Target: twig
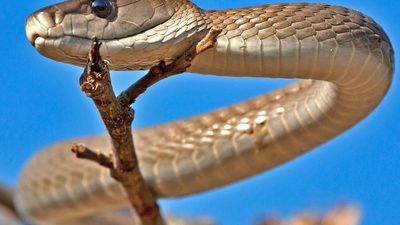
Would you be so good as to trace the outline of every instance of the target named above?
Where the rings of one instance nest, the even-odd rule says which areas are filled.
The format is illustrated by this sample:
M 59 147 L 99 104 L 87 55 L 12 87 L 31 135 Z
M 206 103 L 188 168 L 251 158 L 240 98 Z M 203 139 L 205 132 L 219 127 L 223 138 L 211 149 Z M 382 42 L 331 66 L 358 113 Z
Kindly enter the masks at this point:
M 9 188 L 2 184 L 0 184 L 0 205 L 4 206 L 6 208 L 12 213 L 15 215 L 19 215 L 18 214 L 16 210 L 15 206 L 13 202 L 13 193 Z
M 140 218 L 143 225 L 164 225 L 165 223 L 161 215 L 156 196 L 146 184 L 140 172 L 133 142 L 131 126 L 134 116 L 134 111 L 129 106 L 135 102 L 136 98 L 148 89 L 152 85 L 163 79 L 186 71 L 194 57 L 212 46 L 221 30 L 212 28 L 206 37 L 195 46 L 191 48 L 188 52 L 169 65 L 166 65 L 162 60 L 158 65 L 151 68 L 145 76 L 126 90 L 116 97 L 111 84 L 109 69 L 107 63 L 101 59 L 100 50 L 101 43 L 95 38 L 93 41 L 91 50 L 88 57 L 88 63 L 80 79 L 80 87 L 94 102 L 111 137 L 114 159 L 81 145 L 74 145 L 72 150 L 78 158 L 82 158 L 94 161 L 109 169 L 113 177 L 122 184 L 128 196 L 130 202 Z
M 96 162 L 100 165 L 112 170 L 114 169 L 114 165 L 112 157 L 112 155 L 107 156 L 99 151 L 92 150 L 85 146 L 80 144 L 75 144 L 71 147 L 71 151 L 77 156 L 77 158 L 90 160 Z
M 132 205 L 141 219 L 143 225 L 161 225 L 165 224 L 161 216 L 159 208 L 156 202 L 156 197 L 152 191 L 147 187 L 140 173 L 136 155 L 134 149 L 133 140 L 131 132 L 131 124 L 133 120 L 133 110 L 129 107 L 122 107 L 119 103 L 114 93 L 110 79 L 109 70 L 106 63 L 103 62 L 99 53 L 100 44 L 97 39 L 94 39 L 87 66 L 80 79 L 81 88 L 94 102 L 111 137 L 112 143 L 113 153 L 115 160 L 112 166 L 111 172 L 114 178 L 122 184 Z M 81 149 L 81 151 L 75 151 L 80 155 L 98 162 L 100 158 L 104 158 L 105 156 L 99 156 L 86 148 Z M 111 166 L 111 162 L 106 162 L 107 167 Z
M 136 100 L 138 96 L 145 92 L 149 87 L 162 80 L 168 77 L 185 72 L 188 67 L 190 67 L 192 61 L 195 57 L 211 47 L 213 47 L 216 37 L 220 34 L 222 30 L 217 28 L 212 27 L 208 33 L 197 45 L 193 47 L 185 54 L 180 57 L 175 61 L 169 65 L 165 65 L 165 61 L 162 61 L 157 65 L 151 68 L 147 74 L 140 79 L 135 83 L 129 87 L 118 96 L 118 100 L 125 105 L 129 105 L 133 104 Z
M 17 212 L 16 207 L 13 201 L 14 192 L 9 188 L 6 186 L 2 184 L 0 184 L 0 224 L 15 225 L 22 224 L 23 219 L 21 215 Z

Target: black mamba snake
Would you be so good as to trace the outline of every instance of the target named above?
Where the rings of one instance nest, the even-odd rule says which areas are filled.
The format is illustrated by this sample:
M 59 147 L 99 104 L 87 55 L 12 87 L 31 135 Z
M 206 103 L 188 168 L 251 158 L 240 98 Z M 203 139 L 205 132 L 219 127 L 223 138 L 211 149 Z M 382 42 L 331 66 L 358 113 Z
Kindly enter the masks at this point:
M 29 17 L 26 24 L 26 30 L 29 40 L 40 53 L 55 60 L 81 66 L 85 65 L 92 38 L 96 36 L 103 43 L 101 55 L 110 62 L 111 70 L 145 70 L 162 60 L 170 63 L 205 36 L 212 25 L 223 29 L 214 47 L 195 58 L 189 71 L 197 73 L 224 76 L 284 78 L 299 78 L 303 80 L 263 96 L 209 113 L 191 118 L 140 130 L 134 133 L 141 170 L 145 179 L 159 197 L 174 197 L 197 193 L 227 184 L 272 168 L 304 153 L 348 129 L 370 113 L 383 98 L 390 85 L 394 68 L 394 54 L 390 41 L 380 26 L 369 17 L 350 9 L 322 4 L 278 4 L 219 11 L 205 11 L 186 0 L 71 0 L 39 10 Z M 75 159 L 69 151 L 71 141 L 53 146 L 34 157 L 27 166 L 20 180 L 16 202 L 19 212 L 30 221 L 38 223 L 60 223 L 105 210 L 126 206 L 127 202 L 119 185 L 109 177 L 108 171 L 93 163 Z M 98 136 L 73 141 L 83 143 L 108 152 L 110 145 L 106 136 Z

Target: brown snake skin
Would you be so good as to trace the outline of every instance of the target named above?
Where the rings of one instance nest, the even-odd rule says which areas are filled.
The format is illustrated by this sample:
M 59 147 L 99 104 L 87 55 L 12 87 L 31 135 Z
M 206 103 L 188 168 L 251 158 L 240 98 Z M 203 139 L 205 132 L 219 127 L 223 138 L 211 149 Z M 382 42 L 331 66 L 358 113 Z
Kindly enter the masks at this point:
M 56 60 L 77 65 L 84 65 L 86 55 L 90 45 L 90 34 L 98 36 L 105 46 L 102 50 L 103 57 L 110 60 L 111 69 L 122 70 L 146 69 L 162 59 L 170 62 L 203 37 L 212 25 L 224 29 L 217 39 L 215 47 L 195 58 L 189 71 L 198 73 L 225 76 L 285 78 L 300 78 L 304 80 L 268 94 L 213 112 L 187 119 L 135 131 L 134 136 L 141 170 L 146 181 L 160 197 L 173 197 L 192 194 L 222 186 L 256 174 L 281 164 L 306 152 L 334 137 L 355 124 L 371 112 L 383 98 L 391 82 L 394 67 L 393 50 L 388 38 L 380 26 L 367 16 L 346 8 L 321 4 L 278 4 L 221 11 L 203 11 L 185 0 L 173 1 L 147 1 L 117 0 L 115 4 L 120 7 L 115 19 L 100 26 L 103 21 L 83 12 L 88 1 L 73 0 L 37 11 L 27 20 L 27 36 L 41 54 Z M 73 142 L 80 142 L 103 151 L 110 151 L 110 145 L 106 136 L 96 136 L 58 144 L 39 153 L 29 162 L 21 177 L 15 202 L 20 213 L 33 223 L 53 224 L 128 205 L 121 188 L 109 175 L 107 170 L 101 168 L 96 164 L 77 159 L 68 151 Z M 124 25 L 120 18 L 128 15 L 124 11 L 132 2 L 154 6 L 151 17 L 131 31 L 126 27 L 119 37 L 115 32 Z M 91 26 L 82 26 L 88 21 L 95 21 Z M 65 13 L 58 19 L 56 15 L 61 11 Z M 91 30 L 92 25 L 97 26 L 95 30 Z M 164 12 L 163 16 L 156 13 Z

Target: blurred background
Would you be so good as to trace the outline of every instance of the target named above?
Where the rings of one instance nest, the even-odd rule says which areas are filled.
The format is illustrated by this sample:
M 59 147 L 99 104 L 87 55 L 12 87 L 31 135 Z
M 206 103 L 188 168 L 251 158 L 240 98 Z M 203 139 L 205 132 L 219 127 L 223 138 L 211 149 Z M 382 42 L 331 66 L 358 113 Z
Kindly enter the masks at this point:
M 400 94 L 398 73 L 396 73 L 392 87 L 381 105 L 368 117 L 352 129 L 301 157 L 277 168 L 227 187 L 180 199 L 169 199 L 161 200 L 162 209 L 168 213 L 190 217 L 206 215 L 213 218 L 222 224 L 252 224 L 264 216 L 266 212 L 286 216 L 305 209 L 313 211 L 323 211 L 339 203 L 353 201 L 363 208 L 363 225 L 387 225 L 400 224 L 400 171 L 399 167 L 400 155 L 400 106 L 398 102 Z M 16 185 L 20 173 L 24 165 L 35 152 L 49 145 L 60 141 L 78 137 L 104 133 L 104 128 L 94 106 L 79 89 L 78 79 L 82 71 L 80 68 L 52 61 L 38 54 L 25 38 L 24 23 L 27 16 L 34 11 L 42 7 L 57 2 L 53 0 L 39 1 L 2 1 L 2 11 L 0 15 L 0 91 L 0 181 L 12 187 Z M 280 87 L 290 82 L 286 80 L 227 78 L 190 74 L 170 78 L 153 87 L 137 101 L 134 107 L 136 111 L 135 128 L 153 125 L 205 112 L 249 98 Z M 396 52 L 400 49 L 399 12 L 400 2 L 396 0 L 326 0 L 323 2 L 349 7 L 363 12 L 372 17 L 383 26 L 391 39 Z M 218 9 L 257 5 L 278 2 L 269 0 L 201 0 L 194 0 L 198 5 L 206 9 Z M 144 72 L 114 72 L 112 76 L 117 93 L 139 78 Z M 396 64 L 400 63 L 397 56 Z

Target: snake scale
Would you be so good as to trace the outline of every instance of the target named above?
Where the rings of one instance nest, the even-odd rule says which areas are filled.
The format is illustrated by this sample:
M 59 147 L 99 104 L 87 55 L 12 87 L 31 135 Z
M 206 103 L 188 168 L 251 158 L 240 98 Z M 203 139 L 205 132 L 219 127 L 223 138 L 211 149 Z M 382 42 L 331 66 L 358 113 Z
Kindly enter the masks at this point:
M 101 50 L 102 56 L 110 62 L 110 68 L 114 70 L 145 70 L 163 60 L 170 63 L 203 38 L 212 26 L 222 28 L 222 33 L 218 36 L 214 47 L 196 57 L 188 71 L 194 73 L 242 77 L 294 78 L 302 80 L 271 93 L 212 112 L 190 118 L 135 131 L 134 136 L 141 171 L 146 181 L 159 197 L 177 197 L 196 193 L 225 185 L 256 174 L 281 164 L 310 150 L 346 130 L 369 114 L 383 98 L 390 85 L 394 68 L 394 52 L 388 37 L 380 26 L 369 17 L 357 11 L 342 7 L 323 4 L 276 4 L 236 9 L 205 11 L 186 0 L 101 0 L 108 8 L 93 8 L 98 0 L 71 0 L 38 10 L 28 18 L 26 24 L 27 37 L 35 48 L 43 55 L 58 61 L 81 66 L 85 65 L 92 38 L 97 37 L 103 44 Z M 122 189 L 109 175 L 107 170 L 93 163 L 77 159 L 68 151 L 73 142 L 79 142 L 106 152 L 110 151 L 110 144 L 107 136 L 96 136 L 57 144 L 39 153 L 29 161 L 20 179 L 15 202 L 20 213 L 30 222 L 42 224 L 61 224 L 88 215 L 129 205 Z

